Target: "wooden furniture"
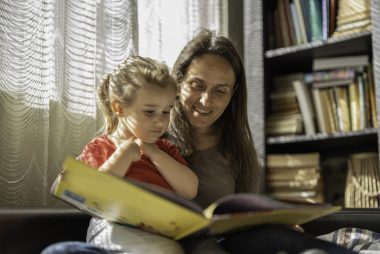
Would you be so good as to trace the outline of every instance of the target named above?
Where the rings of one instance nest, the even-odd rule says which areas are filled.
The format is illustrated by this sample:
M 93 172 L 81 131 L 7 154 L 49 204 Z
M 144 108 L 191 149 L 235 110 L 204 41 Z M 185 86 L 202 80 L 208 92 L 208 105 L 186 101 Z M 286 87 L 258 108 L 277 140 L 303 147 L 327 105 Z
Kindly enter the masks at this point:
M 274 9 L 277 0 L 257 1 L 244 0 L 244 59 L 246 70 L 248 86 L 248 103 L 249 119 L 261 165 L 261 190 L 265 193 L 265 158 L 268 153 L 291 153 L 320 152 L 322 169 L 323 173 L 324 162 L 336 158 L 342 158 L 352 153 L 361 152 L 379 152 L 380 142 L 379 129 L 374 128 L 356 132 L 328 134 L 318 134 L 311 136 L 302 135 L 283 137 L 265 137 L 265 120 L 268 114 L 268 99 L 271 86 L 271 78 L 277 75 L 300 72 L 311 72 L 313 57 L 330 57 L 360 54 L 369 54 L 372 58 L 376 95 L 377 115 L 379 120 L 380 101 L 380 2 L 372 1 L 371 11 L 372 25 L 372 32 L 364 32 L 337 38 L 330 38 L 324 41 L 318 41 L 284 48 L 268 49 L 268 34 L 267 27 L 268 13 Z M 321 225 L 321 227 L 330 223 L 340 227 L 351 226 L 353 221 L 363 216 L 380 212 L 380 209 L 350 209 L 346 209 L 341 212 L 322 220 L 329 222 Z M 336 187 L 334 182 L 328 182 L 325 186 L 327 196 L 329 191 Z

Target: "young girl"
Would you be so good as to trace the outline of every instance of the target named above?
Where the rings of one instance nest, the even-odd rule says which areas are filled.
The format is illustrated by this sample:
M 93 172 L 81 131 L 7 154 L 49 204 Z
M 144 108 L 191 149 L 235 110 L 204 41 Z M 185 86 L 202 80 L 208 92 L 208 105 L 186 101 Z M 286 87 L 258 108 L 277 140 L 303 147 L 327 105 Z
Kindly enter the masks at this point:
M 101 171 L 121 177 L 133 179 L 162 187 L 188 199 L 194 198 L 197 192 L 198 182 L 197 176 L 191 171 L 175 146 L 166 140 L 160 139 L 161 135 L 167 130 L 171 110 L 173 106 L 177 91 L 175 81 L 170 75 L 166 65 L 151 59 L 137 56 L 132 56 L 127 59 L 112 72 L 104 77 L 98 88 L 98 102 L 105 119 L 105 133 L 95 138 L 87 144 L 79 158 L 87 164 Z

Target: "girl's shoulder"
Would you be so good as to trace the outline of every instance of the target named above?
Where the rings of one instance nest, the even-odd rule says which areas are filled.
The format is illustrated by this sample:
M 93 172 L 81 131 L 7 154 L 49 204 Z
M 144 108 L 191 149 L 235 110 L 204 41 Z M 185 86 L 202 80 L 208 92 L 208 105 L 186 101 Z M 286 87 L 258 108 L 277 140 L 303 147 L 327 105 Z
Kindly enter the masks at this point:
M 174 147 L 176 150 L 177 148 L 174 143 L 167 139 L 162 138 L 164 139 L 159 139 L 156 141 L 156 145 L 162 150 L 165 150 L 170 149 Z
M 176 145 L 174 144 L 170 141 L 166 139 L 160 139 L 156 141 L 156 145 L 160 148 L 159 149 L 165 152 L 178 161 L 183 164 L 187 164 L 186 160 L 184 159 Z
M 115 145 L 109 138 L 107 134 L 103 134 L 98 136 L 97 136 L 92 139 L 85 147 L 90 148 L 102 148 L 111 147 L 115 147 Z

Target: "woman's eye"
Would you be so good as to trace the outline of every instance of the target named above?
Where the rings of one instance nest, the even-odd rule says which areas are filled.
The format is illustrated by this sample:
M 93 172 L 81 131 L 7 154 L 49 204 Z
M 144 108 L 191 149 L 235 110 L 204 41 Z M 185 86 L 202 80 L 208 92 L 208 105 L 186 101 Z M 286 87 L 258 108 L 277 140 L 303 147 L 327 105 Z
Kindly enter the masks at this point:
M 170 114 L 170 111 L 164 111 L 163 114 L 166 114 L 164 115 L 169 114 Z
M 191 84 L 193 88 L 194 88 L 199 90 L 204 89 L 204 85 L 202 83 L 198 82 L 192 82 Z
M 229 91 L 226 89 L 218 89 L 216 90 L 217 94 L 228 94 Z

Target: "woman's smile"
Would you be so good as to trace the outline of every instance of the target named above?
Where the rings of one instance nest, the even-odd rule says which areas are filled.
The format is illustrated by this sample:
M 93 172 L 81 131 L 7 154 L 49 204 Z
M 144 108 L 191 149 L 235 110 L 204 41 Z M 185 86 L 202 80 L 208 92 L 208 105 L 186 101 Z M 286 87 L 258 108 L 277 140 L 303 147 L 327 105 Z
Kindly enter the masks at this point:
M 194 105 L 193 106 L 194 111 L 202 115 L 205 115 L 206 116 L 211 114 L 212 112 L 213 111 L 209 110 L 202 109 Z

